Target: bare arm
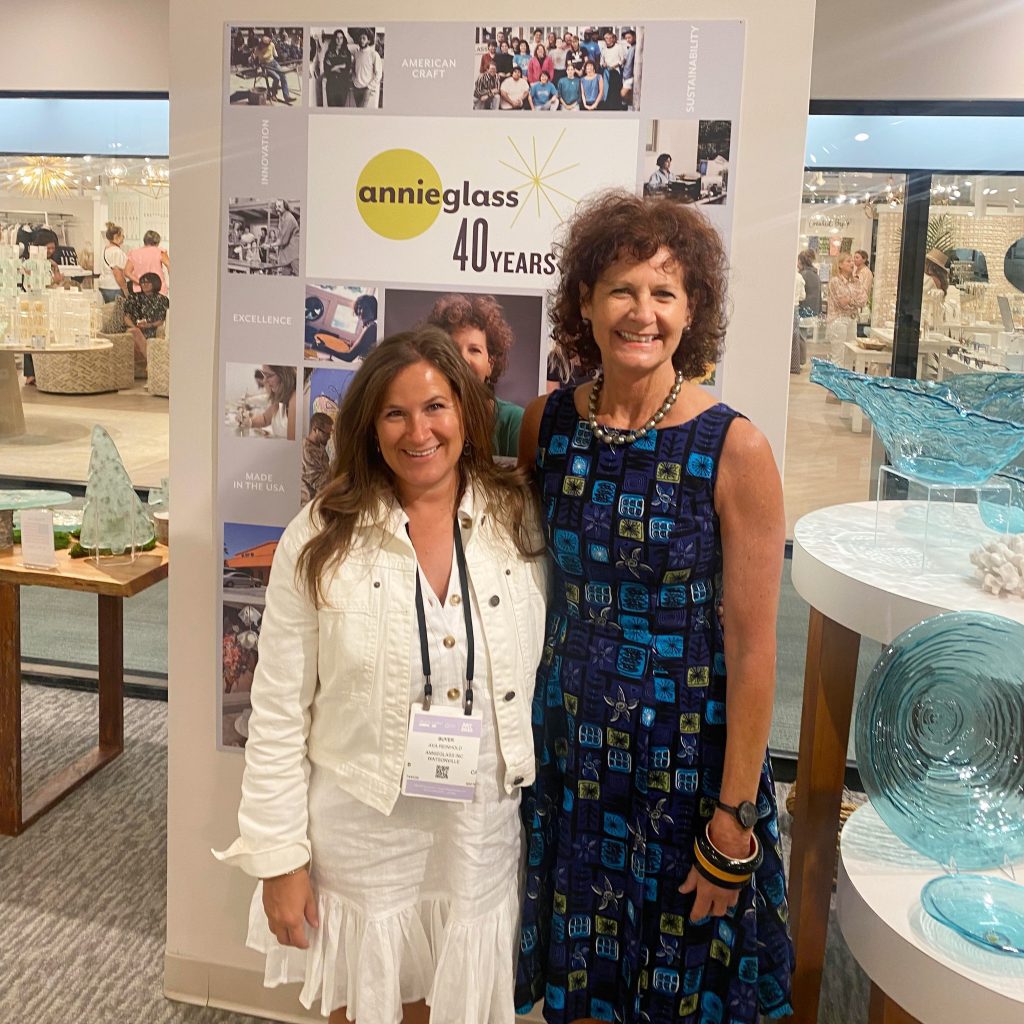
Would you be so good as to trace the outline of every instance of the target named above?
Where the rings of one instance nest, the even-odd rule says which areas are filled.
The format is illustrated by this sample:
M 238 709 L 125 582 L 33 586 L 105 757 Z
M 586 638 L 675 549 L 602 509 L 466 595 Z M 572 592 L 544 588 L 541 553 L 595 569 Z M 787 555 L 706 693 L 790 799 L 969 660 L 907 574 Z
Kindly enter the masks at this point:
M 135 270 L 132 259 L 128 259 L 123 270 L 124 277 L 128 280 L 137 283 L 135 276 Z
M 524 469 L 528 474 L 532 475 L 535 466 L 541 420 L 548 395 L 544 394 L 538 397 L 529 403 L 524 412 L 520 427 L 518 451 L 518 467 Z
M 775 688 L 776 620 L 785 538 L 785 524 L 781 483 L 768 442 L 749 421 L 738 419 L 730 427 L 723 449 L 714 495 L 722 537 L 725 620 L 725 657 L 728 673 L 726 705 L 727 736 L 720 797 L 728 805 L 757 800 L 760 773 L 767 746 Z M 682 891 L 697 890 L 691 918 L 723 914 L 736 900 L 737 892 L 715 886 L 692 869 Z M 709 834 L 715 846 L 729 857 L 744 859 L 749 853 L 750 837 L 731 814 L 717 809 L 710 822 Z

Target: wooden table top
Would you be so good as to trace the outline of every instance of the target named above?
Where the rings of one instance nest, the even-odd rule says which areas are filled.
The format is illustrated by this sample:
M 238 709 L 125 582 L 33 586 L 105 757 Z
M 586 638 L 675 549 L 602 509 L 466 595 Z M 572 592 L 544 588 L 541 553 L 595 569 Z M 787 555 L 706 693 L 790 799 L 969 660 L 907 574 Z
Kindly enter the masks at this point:
M 56 552 L 57 567 L 52 569 L 30 568 L 21 564 L 21 545 L 15 545 L 12 553 L 0 557 L 0 582 L 21 585 L 44 586 L 127 598 L 168 577 L 169 560 L 167 547 L 159 543 L 153 550 L 139 553 L 133 562 L 126 557 L 102 557 L 99 566 L 90 558 L 71 558 L 66 550 Z

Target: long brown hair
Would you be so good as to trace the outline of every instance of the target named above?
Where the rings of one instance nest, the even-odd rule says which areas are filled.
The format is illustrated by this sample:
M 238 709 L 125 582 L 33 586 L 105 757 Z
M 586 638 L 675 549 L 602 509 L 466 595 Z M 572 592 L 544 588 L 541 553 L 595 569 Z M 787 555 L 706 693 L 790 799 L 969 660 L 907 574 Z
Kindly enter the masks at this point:
M 328 481 L 314 500 L 311 514 L 320 524 L 319 532 L 304 545 L 296 566 L 296 580 L 317 607 L 323 602 L 325 576 L 350 550 L 356 525 L 362 515 L 377 516 L 381 499 L 390 500 L 394 497 L 393 476 L 378 447 L 375 423 L 391 383 L 400 371 L 421 361 L 429 363 L 442 373 L 450 386 L 462 424 L 466 446 L 458 467 L 460 475 L 457 504 L 470 481 L 484 496 L 487 512 L 523 556 L 534 557 L 541 553 L 531 545 L 528 525 L 533 497 L 524 475 L 518 470 L 499 466 L 493 462 L 491 443 L 493 416 L 490 393 L 474 374 L 449 336 L 437 326 L 425 326 L 383 339 L 364 360 L 345 393 L 335 420 L 333 441 L 335 452 Z

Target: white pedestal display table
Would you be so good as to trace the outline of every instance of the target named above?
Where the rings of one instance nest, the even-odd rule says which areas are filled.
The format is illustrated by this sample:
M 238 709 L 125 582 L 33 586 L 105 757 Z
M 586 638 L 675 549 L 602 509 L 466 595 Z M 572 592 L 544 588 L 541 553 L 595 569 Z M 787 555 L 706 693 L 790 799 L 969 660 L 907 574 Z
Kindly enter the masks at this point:
M 836 849 L 836 840 L 861 635 L 886 644 L 907 628 L 933 615 L 956 610 L 988 611 L 1024 623 L 1024 599 L 987 595 L 975 580 L 968 553 L 993 534 L 984 530 L 973 505 L 932 509 L 927 570 L 920 570 L 926 503 L 890 501 L 880 505 L 878 544 L 875 540 L 876 502 L 864 502 L 833 506 L 810 513 L 797 522 L 794 531 L 792 577 L 794 588 L 811 605 L 804 684 L 790 874 L 791 927 L 796 950 L 793 1005 L 799 1022 L 816 1022 Z
M 851 815 L 842 832 L 837 894 L 838 921 L 849 949 L 872 980 L 872 1022 L 914 1019 L 929 1024 L 962 1024 L 967 1020 L 994 1024 L 1017 1024 L 1024 1019 L 1024 959 L 990 951 L 970 942 L 926 913 L 919 899 L 922 886 L 944 873 L 941 866 L 910 848 L 889 830 L 869 804 Z M 1024 877 L 1024 860 L 1015 865 L 1016 878 Z M 996 870 L 983 873 L 1003 878 Z
M 93 352 L 113 348 L 113 343 L 108 340 L 93 337 L 88 345 L 51 346 L 41 349 L 29 346 L 0 343 L 0 437 L 22 436 L 26 433 L 22 400 L 16 365 L 14 357 L 16 353 L 29 353 L 35 358 L 45 358 L 48 354 Z

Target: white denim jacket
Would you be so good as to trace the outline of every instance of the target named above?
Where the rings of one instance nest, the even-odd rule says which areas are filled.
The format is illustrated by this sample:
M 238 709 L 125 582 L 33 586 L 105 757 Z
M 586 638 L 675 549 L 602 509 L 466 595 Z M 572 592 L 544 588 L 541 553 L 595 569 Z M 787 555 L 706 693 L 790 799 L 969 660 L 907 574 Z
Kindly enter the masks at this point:
M 287 527 L 276 550 L 267 592 L 254 682 L 239 819 L 240 838 L 217 856 L 256 877 L 270 877 L 290 871 L 311 859 L 307 828 L 307 786 L 311 762 L 331 773 L 339 787 L 386 815 L 398 799 L 405 757 L 415 610 L 416 557 L 405 527 L 407 517 L 397 502 L 382 506 L 376 523 L 366 518 L 357 525 L 349 553 L 331 573 L 319 611 L 294 576 L 298 554 L 317 529 L 307 506 Z M 505 767 L 504 788 L 510 794 L 535 778 L 530 706 L 543 645 L 547 591 L 546 558 L 524 559 L 495 527 L 480 498 L 469 487 L 459 508 L 469 579 L 481 610 L 481 638 L 490 657 L 498 744 Z M 539 531 L 532 540 L 540 548 Z

